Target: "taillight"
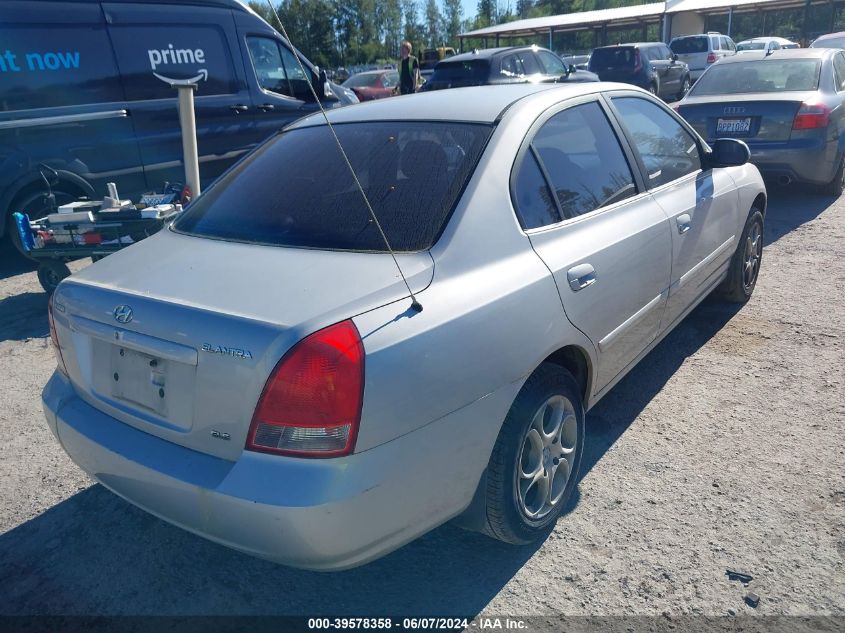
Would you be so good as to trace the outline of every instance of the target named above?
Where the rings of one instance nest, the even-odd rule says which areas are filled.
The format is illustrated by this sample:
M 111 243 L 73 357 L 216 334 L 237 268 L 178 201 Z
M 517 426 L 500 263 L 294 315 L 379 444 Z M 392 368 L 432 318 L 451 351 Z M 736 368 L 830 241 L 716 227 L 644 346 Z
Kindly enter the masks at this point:
M 828 126 L 831 110 L 828 106 L 821 104 L 802 103 L 794 118 L 792 130 L 801 130 L 823 128 Z
M 712 64 L 716 62 L 716 56 L 713 52 L 709 52 L 707 57 L 706 59 L 706 63 L 708 64 Z
M 63 374 L 67 375 L 67 371 L 61 351 L 61 347 L 58 340 L 53 314 L 53 295 L 51 294 L 48 300 L 48 318 L 50 335 L 57 361 L 57 367 Z
M 247 438 L 246 450 L 310 457 L 334 457 L 351 453 L 357 437 L 362 407 L 364 380 L 364 349 L 358 330 L 350 319 L 316 332 L 297 343 L 279 362 L 268 379 L 256 408 Z
M 640 53 L 639 49 L 635 49 L 634 54 L 634 73 L 641 71 L 642 67 L 642 62 Z

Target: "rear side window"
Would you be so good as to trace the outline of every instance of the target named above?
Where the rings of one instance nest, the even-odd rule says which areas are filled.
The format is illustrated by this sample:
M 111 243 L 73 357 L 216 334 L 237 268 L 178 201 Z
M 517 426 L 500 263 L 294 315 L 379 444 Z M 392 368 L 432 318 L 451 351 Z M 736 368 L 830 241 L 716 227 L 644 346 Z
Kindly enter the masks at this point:
M 153 26 L 141 25 L 113 25 L 110 29 L 128 100 L 143 100 L 175 97 L 177 92 L 162 79 L 196 79 L 198 96 L 221 94 L 230 94 L 236 92 L 235 77 L 227 39 L 221 28 L 210 25 L 165 25 L 157 23 Z
M 833 62 L 834 72 L 835 90 L 840 91 L 845 90 L 845 55 L 839 53 L 835 55 Z
M 482 83 L 487 80 L 489 72 L 489 62 L 486 60 L 473 60 L 464 62 L 452 61 L 441 61 L 435 68 L 432 80 L 438 82 L 451 82 L 455 81 L 466 82 Z
M 550 189 L 541 171 L 533 148 L 529 147 L 520 166 L 514 186 L 514 197 L 518 216 L 521 226 L 526 230 L 545 226 L 559 222 L 561 219 Z
M 670 49 L 676 54 L 706 53 L 709 49 L 707 36 L 699 36 L 697 37 L 687 37 L 674 40 L 670 43 Z
M 194 202 L 174 227 L 179 231 L 204 236 L 270 245 L 373 252 L 386 252 L 385 245 L 327 126 L 293 129 L 274 138 L 236 166 Z M 430 248 L 441 232 L 493 129 L 490 125 L 403 121 L 335 124 L 336 131 L 394 251 L 418 251 Z
M 691 134 L 667 112 L 660 107 L 644 99 L 633 97 L 614 98 L 613 102 L 639 153 L 646 168 L 649 186 L 655 187 L 668 183 L 700 169 L 701 165 L 697 144 Z
M 632 174 L 617 138 L 598 103 L 593 102 L 569 108 L 551 117 L 535 135 L 532 144 L 545 169 L 563 214 L 570 219 L 637 194 Z
M 501 62 L 501 68 L 500 73 L 507 77 L 523 77 L 526 73 L 523 61 L 520 55 L 511 55 L 503 58 Z
M 0 26 L 0 110 L 5 111 L 123 101 L 123 96 L 113 54 L 105 27 L 83 24 L 68 26 L 41 25 L 36 26 Z
M 761 93 L 816 90 L 819 84 L 820 68 L 820 59 L 767 59 L 718 64 L 711 67 L 696 83 L 691 92 L 691 96 L 701 96 L 727 94 Z

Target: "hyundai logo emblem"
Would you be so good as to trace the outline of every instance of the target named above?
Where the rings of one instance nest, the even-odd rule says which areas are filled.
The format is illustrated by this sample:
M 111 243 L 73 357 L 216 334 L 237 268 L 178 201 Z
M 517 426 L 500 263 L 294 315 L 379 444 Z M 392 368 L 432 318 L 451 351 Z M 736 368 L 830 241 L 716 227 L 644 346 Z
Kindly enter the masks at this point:
M 118 322 L 122 324 L 126 324 L 132 321 L 133 317 L 133 311 L 131 307 L 127 305 L 118 305 L 113 312 L 114 319 Z

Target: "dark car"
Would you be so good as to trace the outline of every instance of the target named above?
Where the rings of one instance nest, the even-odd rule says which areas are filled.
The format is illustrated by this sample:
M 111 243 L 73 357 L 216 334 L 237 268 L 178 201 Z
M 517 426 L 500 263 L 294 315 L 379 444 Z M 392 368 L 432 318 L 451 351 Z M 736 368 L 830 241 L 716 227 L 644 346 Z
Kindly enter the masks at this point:
M 558 83 L 592 81 L 598 81 L 598 77 L 590 72 L 577 70 L 568 66 L 555 54 L 547 49 L 535 46 L 482 49 L 457 55 L 440 62 L 435 66 L 434 72 L 420 90 L 424 91 L 493 84 L 536 83 Z
M 595 48 L 591 55 L 588 69 L 598 75 L 602 81 L 610 81 L 628 83 L 641 87 L 666 100 L 673 101 L 682 98 L 690 86 L 690 73 L 687 64 L 678 60 L 677 56 L 663 43 L 633 43 Z
M 751 149 L 751 160 L 763 174 L 784 184 L 794 181 L 816 184 L 829 194 L 840 195 L 845 183 L 845 123 L 843 117 L 845 94 L 845 52 L 837 49 L 812 48 L 773 51 L 769 54 L 747 53 L 722 59 L 707 70 L 683 100 L 676 105 L 680 114 L 709 142 L 725 137 L 742 139 Z
M 59 173 L 53 189 L 58 205 L 83 196 L 103 196 L 107 182 L 116 182 L 121 197 L 135 199 L 146 191 L 159 189 L 166 182 L 184 182 L 182 145 L 176 93 L 166 79 L 193 79 L 197 85 L 195 104 L 201 182 L 208 184 L 251 148 L 293 120 L 319 109 L 312 95 L 310 82 L 327 108 L 357 101 L 353 93 L 326 81 L 326 77 L 262 19 L 237 0 L 207 0 L 201 4 L 190 0 L 140 2 L 79 0 L 63 1 L 31 0 L 27 2 L 0 0 L 2 54 L 0 65 L 0 238 L 8 231 L 16 244 L 17 230 L 10 231 L 12 212 L 25 211 L 33 218 L 47 211 L 42 163 Z
M 366 71 L 356 74 L 346 80 L 342 86 L 353 91 L 361 102 L 366 101 L 389 97 L 393 95 L 395 90 L 399 83 L 399 74 L 397 70 L 383 69 L 382 70 Z

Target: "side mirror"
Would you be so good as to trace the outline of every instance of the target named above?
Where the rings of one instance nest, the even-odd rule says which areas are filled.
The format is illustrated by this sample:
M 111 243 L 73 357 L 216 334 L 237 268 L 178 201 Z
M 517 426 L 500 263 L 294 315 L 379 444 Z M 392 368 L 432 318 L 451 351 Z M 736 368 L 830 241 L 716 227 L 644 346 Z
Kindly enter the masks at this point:
M 715 140 L 708 156 L 708 163 L 709 167 L 721 167 L 740 166 L 746 164 L 750 159 L 750 151 L 746 143 L 737 139 L 724 138 Z
M 319 84 L 322 88 L 322 94 L 323 98 L 328 99 L 335 99 L 336 97 L 332 90 L 325 70 L 320 70 L 318 67 Z
M 672 53 L 672 57 L 671 58 L 673 62 L 677 62 L 678 60 L 678 55 L 674 53 Z
M 570 64 L 568 67 L 568 74 L 571 74 L 576 72 L 577 70 L 576 66 L 574 64 Z

